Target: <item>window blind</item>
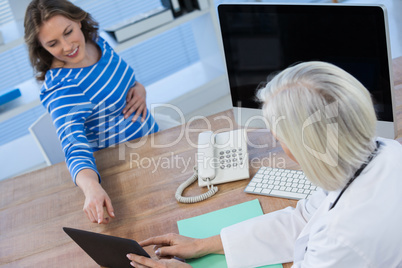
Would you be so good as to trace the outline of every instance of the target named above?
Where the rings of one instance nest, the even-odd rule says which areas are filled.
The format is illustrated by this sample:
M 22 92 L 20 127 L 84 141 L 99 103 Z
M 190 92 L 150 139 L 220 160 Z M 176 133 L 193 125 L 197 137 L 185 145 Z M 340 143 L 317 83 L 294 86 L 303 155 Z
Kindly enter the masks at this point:
M 121 57 L 135 70 L 136 79 L 146 86 L 155 82 L 184 68 L 196 62 L 200 59 L 190 23 L 186 23 L 171 30 L 143 42 L 124 51 L 120 52 Z
M 21 137 L 29 134 L 28 128 L 42 115 L 46 112 L 45 108 L 41 105 L 38 105 L 16 116 L 6 120 L 0 123 L 0 146 L 12 141 Z
M 0 26 L 3 24 L 7 23 L 13 20 L 13 15 L 11 9 L 9 5 L 8 0 L 0 0 Z
M 26 45 L 24 44 L 18 46 L 4 52 L 0 54 L 0 64 L 1 62 L 0 71 L 0 92 L 14 87 L 18 84 L 30 79 L 33 77 L 33 70 L 30 64 Z

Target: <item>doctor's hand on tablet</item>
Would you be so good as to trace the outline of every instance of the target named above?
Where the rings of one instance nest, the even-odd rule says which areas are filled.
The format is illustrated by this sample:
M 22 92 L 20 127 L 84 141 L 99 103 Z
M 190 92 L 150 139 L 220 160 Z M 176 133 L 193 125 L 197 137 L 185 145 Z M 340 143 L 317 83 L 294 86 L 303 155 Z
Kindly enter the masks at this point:
M 183 236 L 173 233 L 164 235 L 150 238 L 139 243 L 143 247 L 154 245 L 155 254 L 159 259 L 158 261 L 147 258 L 147 259 L 142 258 L 134 254 L 128 254 L 127 257 L 131 260 L 134 267 L 153 267 L 151 268 L 167 267 L 171 268 L 178 267 L 191 267 L 191 266 L 176 259 L 171 258 L 176 257 L 183 259 L 189 259 L 198 258 L 212 253 L 219 254 L 224 254 L 222 242 L 219 235 L 203 239 L 197 239 Z

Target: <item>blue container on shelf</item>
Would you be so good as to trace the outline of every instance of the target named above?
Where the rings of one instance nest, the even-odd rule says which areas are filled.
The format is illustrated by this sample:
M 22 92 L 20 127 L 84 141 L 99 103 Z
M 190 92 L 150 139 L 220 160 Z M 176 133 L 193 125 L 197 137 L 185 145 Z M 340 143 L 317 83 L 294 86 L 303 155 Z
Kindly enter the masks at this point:
M 12 89 L 3 91 L 0 92 L 0 105 L 2 105 L 11 101 L 21 96 L 21 93 L 19 89 L 17 87 L 16 89 Z

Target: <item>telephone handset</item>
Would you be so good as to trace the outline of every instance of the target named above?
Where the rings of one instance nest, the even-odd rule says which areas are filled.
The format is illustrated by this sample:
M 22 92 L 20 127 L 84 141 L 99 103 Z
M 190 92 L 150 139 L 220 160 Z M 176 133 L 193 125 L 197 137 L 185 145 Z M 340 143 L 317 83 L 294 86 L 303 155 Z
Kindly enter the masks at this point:
M 198 139 L 197 167 L 194 168 L 195 171 L 193 176 L 179 186 L 175 196 L 178 201 L 184 203 L 195 203 L 206 199 L 215 194 L 219 189 L 214 185 L 223 183 L 233 181 L 249 178 L 249 171 L 246 135 L 246 131 L 242 129 L 215 134 L 211 131 L 206 131 L 199 134 Z M 201 195 L 193 197 L 182 197 L 182 191 L 198 179 L 199 187 L 208 187 L 209 191 Z

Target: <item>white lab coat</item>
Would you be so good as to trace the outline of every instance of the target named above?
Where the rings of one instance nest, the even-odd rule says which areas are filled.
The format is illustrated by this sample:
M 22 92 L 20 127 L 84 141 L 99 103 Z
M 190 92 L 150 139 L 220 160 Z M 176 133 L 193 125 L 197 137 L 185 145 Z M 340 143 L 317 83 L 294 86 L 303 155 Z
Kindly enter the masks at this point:
M 261 216 L 223 229 L 221 235 L 227 263 L 229 268 L 252 267 L 294 261 L 294 267 L 394 267 L 402 267 L 402 146 L 396 141 L 384 139 L 378 139 L 381 144 L 378 154 L 369 164 L 344 193 L 334 208 L 329 210 L 330 206 L 337 198 L 341 190 L 327 192 L 320 190 L 308 200 L 300 200 L 295 208 L 288 208 Z

